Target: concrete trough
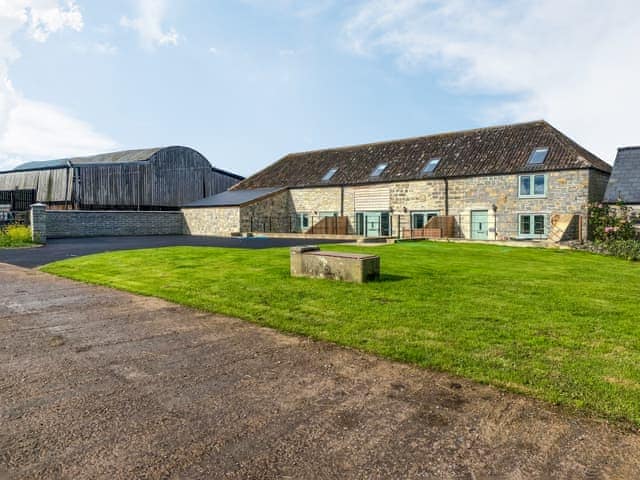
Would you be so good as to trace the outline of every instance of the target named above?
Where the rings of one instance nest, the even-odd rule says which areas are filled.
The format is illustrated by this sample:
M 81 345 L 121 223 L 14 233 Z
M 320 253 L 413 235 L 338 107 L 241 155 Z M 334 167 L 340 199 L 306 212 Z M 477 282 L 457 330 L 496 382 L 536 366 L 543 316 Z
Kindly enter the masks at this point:
M 290 266 L 291 276 L 298 277 L 324 278 L 350 282 L 361 283 L 379 279 L 380 275 L 380 258 L 374 255 L 327 251 L 322 251 L 316 246 L 301 246 L 290 248 Z

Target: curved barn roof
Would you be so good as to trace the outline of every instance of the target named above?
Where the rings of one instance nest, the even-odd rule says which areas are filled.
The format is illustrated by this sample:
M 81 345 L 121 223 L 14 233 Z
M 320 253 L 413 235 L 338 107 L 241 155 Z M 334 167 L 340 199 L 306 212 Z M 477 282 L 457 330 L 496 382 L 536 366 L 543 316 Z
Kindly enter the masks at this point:
M 297 187 L 375 183 L 397 181 L 420 180 L 426 178 L 447 178 L 484 175 L 494 175 L 546 170 L 584 169 L 593 168 L 607 173 L 611 172 L 611 166 L 588 151 L 543 120 L 525 123 L 447 133 L 383 142 L 290 154 L 234 186 L 233 189 L 250 189 L 280 186 Z M 549 152 L 543 164 L 533 164 L 527 161 L 536 148 L 544 148 Z M 437 161 L 433 170 L 424 170 L 430 160 Z M 371 174 L 377 166 L 381 167 L 381 173 Z
M 126 163 L 132 163 L 149 161 L 157 153 L 164 150 L 175 149 L 179 149 L 194 150 L 190 148 L 182 146 L 172 146 L 168 147 L 161 147 L 120 151 L 100 154 L 89 156 L 65 158 L 61 159 L 28 162 L 15 167 L 13 171 L 38 170 L 42 170 L 89 164 L 103 164 Z

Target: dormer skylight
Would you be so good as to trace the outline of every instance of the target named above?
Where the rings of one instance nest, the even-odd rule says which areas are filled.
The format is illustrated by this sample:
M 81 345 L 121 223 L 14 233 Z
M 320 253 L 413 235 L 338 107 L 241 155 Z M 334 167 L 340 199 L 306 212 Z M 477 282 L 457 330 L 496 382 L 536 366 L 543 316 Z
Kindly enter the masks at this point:
M 327 173 L 322 177 L 322 181 L 324 182 L 328 182 L 334 175 L 337 171 L 339 169 L 335 168 L 332 168 L 327 171 Z
M 433 158 L 428 161 L 423 168 L 421 172 L 423 174 L 428 174 L 434 172 L 438 165 L 441 159 L 439 157 L 437 158 Z
M 374 177 L 379 177 L 387 167 L 387 163 L 379 163 L 374 169 L 369 176 Z
M 547 147 L 541 147 L 533 150 L 528 160 L 527 164 L 532 165 L 536 165 L 543 164 L 547 156 L 549 148 Z

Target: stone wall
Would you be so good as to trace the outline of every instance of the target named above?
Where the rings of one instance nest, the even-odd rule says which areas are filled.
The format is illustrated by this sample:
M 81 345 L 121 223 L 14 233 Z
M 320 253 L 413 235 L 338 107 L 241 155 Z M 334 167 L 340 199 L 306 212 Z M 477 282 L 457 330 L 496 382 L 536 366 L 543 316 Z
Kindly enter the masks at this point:
M 489 239 L 510 238 L 517 235 L 519 214 L 545 214 L 550 221 L 552 215 L 567 214 L 584 216 L 582 237 L 586 239 L 586 218 L 588 203 L 602 199 L 608 175 L 594 170 L 572 170 L 566 171 L 544 172 L 547 176 L 547 191 L 545 197 L 531 198 L 519 198 L 519 175 L 501 175 L 448 179 L 448 214 L 459 218 L 458 233 L 468 238 L 470 234 L 471 214 L 472 210 L 487 210 L 490 228 Z M 297 188 L 279 192 L 248 205 L 239 207 L 184 209 L 185 221 L 188 233 L 208 235 L 228 235 L 235 232 L 266 231 L 287 233 L 295 229 L 295 216 L 304 212 L 319 221 L 319 214 L 325 212 L 336 212 L 349 218 L 349 233 L 354 233 L 356 191 L 367 190 L 367 186 L 334 187 Z M 446 213 L 446 182 L 441 179 L 427 179 L 422 181 L 397 182 L 370 185 L 379 190 L 383 186 L 388 189 L 393 235 L 403 228 L 408 228 L 412 211 L 435 211 L 442 215 Z
M 111 236 L 175 235 L 184 234 L 184 222 L 182 213 L 178 211 L 108 211 L 48 210 L 46 214 L 46 234 L 48 238 Z
M 185 208 L 182 210 L 184 217 L 185 233 L 192 235 L 227 236 L 240 231 L 240 207 L 212 207 L 210 208 Z
M 246 206 L 240 207 L 240 226 L 242 232 L 248 232 L 253 231 L 262 232 L 266 231 L 271 232 L 290 232 L 294 221 L 294 216 L 296 212 L 292 205 L 292 199 L 289 191 L 285 190 L 266 197 L 256 202 Z
M 38 243 L 46 243 L 47 236 L 46 205 L 41 203 L 32 204 L 30 211 L 30 224 L 32 237 L 32 241 Z

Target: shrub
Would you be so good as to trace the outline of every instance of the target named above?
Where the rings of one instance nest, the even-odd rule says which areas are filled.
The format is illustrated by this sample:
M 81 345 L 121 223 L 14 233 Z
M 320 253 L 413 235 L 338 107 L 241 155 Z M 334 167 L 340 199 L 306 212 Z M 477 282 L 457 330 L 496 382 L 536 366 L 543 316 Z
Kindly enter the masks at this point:
M 640 241 L 636 240 L 610 240 L 602 244 L 607 254 L 627 259 L 627 260 L 634 261 L 640 260 Z
M 31 236 L 31 231 L 29 227 L 22 225 L 8 225 L 0 230 L 0 247 L 9 247 L 27 245 L 32 243 Z
M 589 225 L 594 239 L 596 243 L 613 241 L 614 240 L 633 240 L 636 235 L 632 220 L 631 211 L 624 203 L 620 201 L 614 207 L 600 203 L 590 205 L 589 212 Z

